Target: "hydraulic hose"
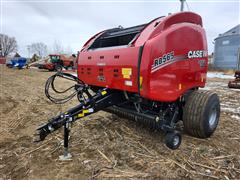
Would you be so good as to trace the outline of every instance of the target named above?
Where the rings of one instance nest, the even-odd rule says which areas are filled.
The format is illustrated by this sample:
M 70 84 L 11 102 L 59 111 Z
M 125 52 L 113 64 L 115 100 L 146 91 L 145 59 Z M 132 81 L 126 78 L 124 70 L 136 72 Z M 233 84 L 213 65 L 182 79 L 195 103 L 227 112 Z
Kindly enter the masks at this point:
M 78 94 L 79 90 L 78 88 L 81 87 L 83 88 L 85 86 L 84 82 L 79 79 L 75 76 L 71 74 L 61 72 L 57 72 L 57 73 L 49 77 L 47 81 L 46 80 L 45 89 L 45 94 L 47 98 L 51 101 L 56 104 L 62 104 L 67 102 L 73 98 L 74 96 Z M 54 81 L 55 83 L 56 78 L 63 78 L 72 81 L 76 82 L 76 85 L 74 85 L 62 91 L 56 89 L 55 85 Z M 57 94 L 62 94 L 66 93 L 71 90 L 73 90 L 73 91 L 70 95 L 66 96 L 63 98 L 57 98 L 50 95 L 49 90 L 51 89 Z

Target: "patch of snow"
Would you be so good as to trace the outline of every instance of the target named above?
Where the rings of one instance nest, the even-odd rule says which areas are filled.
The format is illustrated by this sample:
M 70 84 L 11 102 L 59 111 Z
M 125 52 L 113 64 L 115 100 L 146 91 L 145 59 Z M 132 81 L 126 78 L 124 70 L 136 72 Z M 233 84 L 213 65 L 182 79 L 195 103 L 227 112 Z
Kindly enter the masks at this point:
M 30 69 L 38 69 L 40 68 L 36 67 L 30 66 Z
M 240 93 L 240 89 L 236 89 L 232 88 L 229 90 L 234 91 L 239 91 Z
M 208 85 L 211 86 L 216 87 L 223 86 L 221 87 L 226 87 L 226 83 L 222 82 L 209 82 Z
M 199 88 L 202 90 L 211 90 L 213 88 L 206 86 L 203 88 Z
M 73 72 L 71 72 L 69 73 L 77 77 L 77 73 Z
M 214 78 L 229 79 L 234 79 L 234 76 L 232 75 L 227 75 L 221 72 L 208 72 L 207 75 L 208 78 Z
M 240 109 L 239 108 L 235 108 L 227 107 L 225 106 L 230 106 L 228 105 L 221 104 L 222 107 L 221 108 L 222 111 L 229 112 L 236 114 L 240 114 Z M 223 107 L 224 105 L 225 107 Z
M 229 101 L 227 101 L 225 102 L 220 104 L 223 106 L 235 105 L 237 103 L 234 103 L 237 101 L 232 100 L 235 102 Z
M 206 90 L 218 90 L 219 91 L 224 90 L 224 92 L 226 88 L 228 88 L 226 83 L 218 82 L 208 82 L 204 88 L 201 89 Z
M 236 115 L 232 115 L 231 117 L 235 119 L 240 120 L 240 116 Z

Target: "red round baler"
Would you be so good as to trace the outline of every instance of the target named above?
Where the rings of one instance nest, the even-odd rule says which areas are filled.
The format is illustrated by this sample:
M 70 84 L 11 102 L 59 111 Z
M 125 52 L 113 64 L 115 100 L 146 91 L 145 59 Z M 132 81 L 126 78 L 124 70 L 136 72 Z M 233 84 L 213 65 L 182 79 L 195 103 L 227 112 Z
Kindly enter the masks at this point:
M 181 134 L 179 129 L 177 130 L 176 125 L 179 121 L 183 121 L 184 129 L 188 134 L 200 138 L 207 138 L 211 136 L 218 125 L 220 113 L 220 105 L 218 96 L 213 92 L 198 90 L 201 87 L 205 87 L 208 62 L 207 43 L 205 31 L 203 27 L 201 17 L 197 14 L 190 12 L 180 12 L 164 17 L 157 18 L 148 23 L 128 28 L 119 27 L 103 31 L 95 35 L 86 42 L 77 57 L 77 77 L 64 73 L 59 73 L 49 78 L 46 84 L 46 94 L 49 99 L 56 103 L 62 103 L 72 98 L 71 96 L 64 99 L 56 99 L 49 95 L 48 91 L 56 77 L 63 77 L 77 81 L 75 88 L 75 92 L 80 102 L 77 106 L 59 115 L 37 129 L 38 141 L 43 140 L 48 134 L 62 126 L 65 126 L 65 148 L 67 148 L 68 141 L 68 124 L 100 110 L 111 112 L 123 117 L 129 118 L 147 125 L 153 129 L 158 129 L 163 130 L 166 134 L 166 142 L 167 147 L 174 149 L 178 148 L 181 142 Z

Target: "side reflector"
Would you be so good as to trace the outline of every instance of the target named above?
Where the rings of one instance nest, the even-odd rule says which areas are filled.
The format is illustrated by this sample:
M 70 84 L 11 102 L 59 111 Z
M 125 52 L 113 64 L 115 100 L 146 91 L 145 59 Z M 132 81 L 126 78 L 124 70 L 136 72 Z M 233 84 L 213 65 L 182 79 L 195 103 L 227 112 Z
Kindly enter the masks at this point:
M 183 89 L 182 88 L 182 84 L 180 82 L 179 86 L 179 90 Z
M 142 86 L 143 78 L 144 77 L 140 76 L 140 89 L 142 89 Z

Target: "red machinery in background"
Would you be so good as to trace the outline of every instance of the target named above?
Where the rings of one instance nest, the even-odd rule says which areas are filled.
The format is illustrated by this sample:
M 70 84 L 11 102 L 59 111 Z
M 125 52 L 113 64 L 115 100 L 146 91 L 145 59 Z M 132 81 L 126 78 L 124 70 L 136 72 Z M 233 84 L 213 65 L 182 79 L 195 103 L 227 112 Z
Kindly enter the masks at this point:
M 234 76 L 235 78 L 235 80 L 231 81 L 229 81 L 228 86 L 229 88 L 233 88 L 240 89 L 240 70 L 236 71 Z
M 49 55 L 50 59 L 44 63 L 37 63 L 39 64 L 34 63 L 36 67 L 38 67 L 40 69 L 45 69 L 51 71 L 62 71 L 63 68 L 68 69 L 70 68 L 73 69 L 76 67 L 76 59 L 75 55 L 73 56 L 67 57 L 66 55 L 58 54 L 51 54 Z M 33 64 L 32 66 L 34 66 Z
M 6 57 L 4 57 L 0 56 L 0 64 L 6 64 Z
M 155 19 L 148 23 L 128 28 L 115 28 L 103 31 L 95 35 L 87 41 L 78 55 L 78 77 L 73 76 L 65 73 L 58 73 L 48 79 L 46 86 L 46 94 L 49 99 L 56 103 L 63 103 L 69 100 L 76 94 L 81 104 L 55 117 L 45 124 L 37 129 L 37 141 L 44 140 L 48 134 L 64 126 L 64 146 L 67 150 L 68 142 L 69 124 L 81 118 L 94 113 L 100 110 L 103 110 L 114 113 L 120 116 L 129 118 L 147 125 L 154 129 L 163 130 L 166 134 L 166 142 L 167 147 L 174 149 L 178 148 L 181 142 L 181 133 L 177 130 L 176 125 L 179 121 L 183 121 L 185 131 L 191 135 L 200 138 L 207 138 L 211 136 L 215 130 L 219 121 L 220 109 L 219 97 L 214 93 L 207 91 L 199 91 L 198 89 L 205 86 L 208 61 L 207 56 L 207 42 L 205 32 L 202 25 L 202 20 L 200 16 L 191 12 L 181 12 L 164 17 L 160 17 Z M 54 88 L 53 82 L 57 77 L 61 77 L 71 79 L 76 81 L 75 90 L 75 94 L 64 99 L 58 99 L 50 96 L 48 92 L 49 88 Z

